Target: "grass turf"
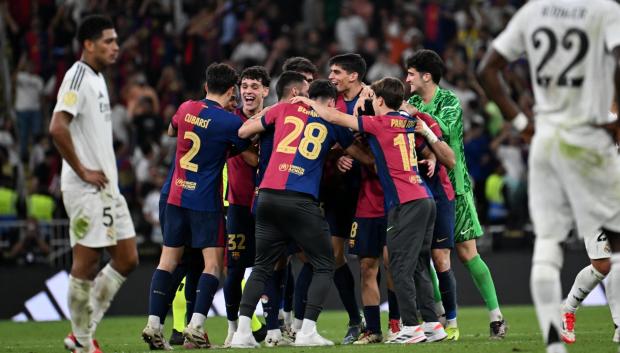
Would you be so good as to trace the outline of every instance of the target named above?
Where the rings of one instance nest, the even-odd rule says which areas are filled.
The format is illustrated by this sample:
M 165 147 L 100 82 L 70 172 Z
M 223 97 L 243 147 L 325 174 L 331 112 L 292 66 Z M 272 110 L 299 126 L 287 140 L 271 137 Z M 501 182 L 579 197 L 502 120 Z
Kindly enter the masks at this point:
M 533 306 L 511 306 L 501 308 L 509 324 L 508 338 L 501 341 L 489 340 L 488 318 L 485 308 L 460 308 L 459 315 L 460 341 L 456 342 L 446 342 L 417 344 L 413 346 L 395 346 L 382 344 L 362 346 L 340 346 L 321 348 L 298 348 L 292 347 L 262 348 L 262 352 L 273 348 L 280 352 L 320 352 L 324 351 L 361 352 L 397 352 L 401 351 L 432 352 L 486 353 L 517 352 L 544 352 Z M 14 323 L 7 321 L 0 321 L 0 352 L 36 353 L 41 352 L 63 352 L 62 340 L 70 329 L 70 322 L 26 323 Z M 585 352 L 592 353 L 617 352 L 617 345 L 612 343 L 613 327 L 608 307 L 590 307 L 580 309 L 577 314 L 577 342 L 569 347 L 569 352 Z M 104 352 L 148 352 L 148 346 L 142 342 L 140 335 L 146 321 L 145 317 L 111 317 L 104 320 L 99 327 L 97 337 Z M 318 326 L 320 333 L 329 339 L 339 342 L 345 332 L 347 321 L 345 312 L 327 311 L 321 315 Z M 212 344 L 222 345 L 227 329 L 226 318 L 208 318 L 207 327 Z M 172 321 L 169 316 L 166 323 L 167 338 L 171 329 Z M 382 318 L 382 327 L 387 326 L 387 318 L 384 314 Z M 175 347 L 177 351 L 184 349 Z

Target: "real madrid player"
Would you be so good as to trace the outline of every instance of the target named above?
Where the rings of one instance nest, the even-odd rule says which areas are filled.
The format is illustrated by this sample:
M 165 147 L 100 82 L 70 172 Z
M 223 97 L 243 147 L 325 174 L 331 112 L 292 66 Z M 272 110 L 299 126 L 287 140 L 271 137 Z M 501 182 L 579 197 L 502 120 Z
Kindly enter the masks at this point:
M 85 18 L 78 28 L 77 38 L 83 49 L 82 57 L 66 73 L 59 91 L 49 130 L 55 144 L 63 158 L 61 185 L 63 201 L 70 220 L 70 238 L 73 260 L 69 282 L 68 299 L 71 318 L 72 332 L 65 340 L 65 347 L 74 352 L 101 352 L 93 337 L 97 326 L 126 277 L 136 266 L 138 262 L 134 228 L 126 202 L 119 190 L 116 162 L 113 146 L 110 104 L 106 83 L 101 71 L 116 61 L 119 50 L 116 31 L 111 20 L 98 14 Z M 103 248 L 108 250 L 112 260 L 98 272 Z

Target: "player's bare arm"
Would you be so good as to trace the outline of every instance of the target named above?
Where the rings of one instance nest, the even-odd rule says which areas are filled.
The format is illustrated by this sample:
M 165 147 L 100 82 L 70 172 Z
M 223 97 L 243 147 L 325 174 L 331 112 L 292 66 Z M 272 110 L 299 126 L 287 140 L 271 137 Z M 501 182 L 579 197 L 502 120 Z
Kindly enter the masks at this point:
M 435 154 L 428 147 L 424 147 L 424 148 L 421 152 L 423 159 L 419 160 L 419 164 L 426 165 L 427 167 L 427 175 L 430 179 L 434 174 L 435 168 L 437 162 L 437 158 Z
M 291 99 L 291 103 L 302 103 L 311 106 L 318 114 L 322 118 L 327 121 L 334 124 L 345 127 L 349 128 L 355 131 L 359 131 L 359 127 L 358 120 L 354 116 L 341 112 L 335 108 L 328 107 L 321 104 L 306 97 L 298 96 Z
M 245 163 L 253 167 L 257 167 L 258 165 L 258 156 L 257 149 L 255 145 L 251 145 L 248 149 L 240 154 L 243 159 Z
M 374 168 L 374 158 L 371 153 L 367 151 L 356 141 L 348 147 L 345 151 L 349 155 L 363 164 L 370 167 Z
M 249 138 L 261 132 L 265 131 L 265 128 L 262 123 L 261 119 L 253 118 L 246 121 L 241 127 L 238 132 L 238 137 L 245 139 Z
M 71 136 L 69 125 L 73 117 L 69 113 L 62 111 L 58 111 L 53 114 L 50 124 L 49 131 L 54 143 L 61 155 L 69 164 L 76 173 L 82 180 L 99 188 L 104 188 L 108 180 L 104 173 L 99 170 L 91 170 L 84 167 L 77 157 Z
M 172 126 L 174 125 L 170 124 L 169 125 L 168 130 L 167 132 L 168 136 L 172 137 L 176 137 L 177 135 L 177 129 Z
M 444 141 L 439 139 L 428 126 L 424 121 L 418 119 L 418 121 L 415 128 L 415 132 L 423 136 L 426 140 L 432 151 L 436 157 L 436 160 L 449 169 L 453 169 L 456 164 L 456 160 L 454 152 L 448 144 Z

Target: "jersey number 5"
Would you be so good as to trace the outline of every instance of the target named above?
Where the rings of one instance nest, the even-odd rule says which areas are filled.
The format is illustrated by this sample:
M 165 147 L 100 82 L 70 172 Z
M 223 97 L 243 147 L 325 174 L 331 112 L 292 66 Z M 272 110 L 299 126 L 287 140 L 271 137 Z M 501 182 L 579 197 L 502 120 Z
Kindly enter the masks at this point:
M 568 72 L 581 62 L 587 54 L 589 43 L 587 35 L 583 30 L 576 28 L 569 28 L 562 37 L 561 42 L 561 47 L 567 51 L 571 49 L 575 43 L 575 38 L 578 45 L 576 53 L 572 60 L 563 70 L 558 77 L 557 85 L 560 87 L 566 86 L 575 87 L 579 87 L 583 84 L 584 77 L 580 76 L 569 78 L 567 76 Z M 542 58 L 536 67 L 536 80 L 537 84 L 543 87 L 548 87 L 554 77 L 542 74 L 543 69 L 555 53 L 558 47 L 558 39 L 553 31 L 547 27 L 540 27 L 532 33 L 531 37 L 532 43 L 535 49 L 539 49 L 543 47 L 543 43 L 540 37 L 547 37 L 546 41 L 548 44 L 543 54 Z
M 293 130 L 281 140 L 276 149 L 277 152 L 289 154 L 295 154 L 297 150 L 304 157 L 311 160 L 318 158 L 323 144 L 327 136 L 327 128 L 322 124 L 313 122 L 306 125 L 304 130 L 304 121 L 294 116 L 286 116 L 284 122 L 286 124 L 293 124 Z M 301 134 L 303 129 L 303 137 L 299 143 L 299 147 L 291 146 L 291 143 L 297 139 Z
M 192 145 L 188 151 L 180 158 L 180 167 L 187 170 L 194 172 L 198 172 L 198 164 L 191 162 L 191 161 L 198 152 L 201 145 L 201 141 L 199 136 L 195 133 L 191 131 L 185 131 L 183 138 L 188 139 L 192 141 Z

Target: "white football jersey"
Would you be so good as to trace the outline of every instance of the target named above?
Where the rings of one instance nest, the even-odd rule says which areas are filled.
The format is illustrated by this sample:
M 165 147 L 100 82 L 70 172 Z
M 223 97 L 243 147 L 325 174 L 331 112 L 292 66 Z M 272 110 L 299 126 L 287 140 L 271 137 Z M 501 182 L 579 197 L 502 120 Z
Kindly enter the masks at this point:
M 534 0 L 524 5 L 511 20 L 506 28 L 493 42 L 493 48 L 508 60 L 513 61 L 525 53 L 529 62 L 536 104 L 535 108 L 536 118 L 559 127 L 569 128 L 585 124 L 600 124 L 608 122 L 608 112 L 611 105 L 614 89 L 613 80 L 615 65 L 611 51 L 620 44 L 620 5 L 611 0 Z
M 64 111 L 74 116 L 69 125 L 76 156 L 87 169 L 103 171 L 108 180 L 106 191 L 114 195 L 119 195 L 117 170 L 113 142 L 110 101 L 104 76 L 99 72 L 94 71 L 91 67 L 82 61 L 77 61 L 66 73 L 58 93 L 56 105 L 53 112 Z M 81 180 L 68 163 L 64 159 L 61 176 L 61 191 L 78 190 L 95 191 L 96 187 Z

